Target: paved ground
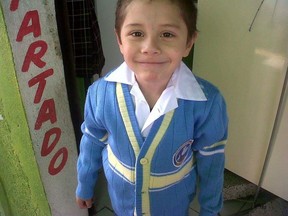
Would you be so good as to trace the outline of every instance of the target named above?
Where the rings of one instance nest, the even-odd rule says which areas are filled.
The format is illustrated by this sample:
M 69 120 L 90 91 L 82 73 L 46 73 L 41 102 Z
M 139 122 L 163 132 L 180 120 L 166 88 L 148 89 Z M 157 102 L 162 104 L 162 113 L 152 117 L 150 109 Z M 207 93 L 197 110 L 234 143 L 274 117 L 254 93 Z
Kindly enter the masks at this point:
M 257 189 L 257 186 L 227 170 L 225 172 L 225 180 L 223 193 L 224 195 L 224 205 L 223 209 L 220 214 L 220 216 L 288 216 L 288 202 L 264 190 L 260 190 L 260 192 L 256 202 L 254 200 Z M 90 211 L 90 216 L 114 216 L 112 207 L 111 206 L 106 187 L 106 181 L 103 173 L 100 173 L 100 183 L 96 189 L 95 194 L 95 201 L 96 203 Z M 199 204 L 195 200 L 190 206 L 189 216 L 199 216 Z

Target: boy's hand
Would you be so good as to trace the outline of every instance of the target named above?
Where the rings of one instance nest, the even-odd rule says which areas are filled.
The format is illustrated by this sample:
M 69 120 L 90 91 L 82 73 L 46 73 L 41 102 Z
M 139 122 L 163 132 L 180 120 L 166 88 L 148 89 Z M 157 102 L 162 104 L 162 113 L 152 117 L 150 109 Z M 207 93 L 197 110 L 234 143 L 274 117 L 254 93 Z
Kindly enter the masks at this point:
M 81 209 L 90 208 L 91 208 L 93 203 L 93 199 L 92 198 L 88 200 L 84 200 L 78 197 L 76 197 L 76 202 Z

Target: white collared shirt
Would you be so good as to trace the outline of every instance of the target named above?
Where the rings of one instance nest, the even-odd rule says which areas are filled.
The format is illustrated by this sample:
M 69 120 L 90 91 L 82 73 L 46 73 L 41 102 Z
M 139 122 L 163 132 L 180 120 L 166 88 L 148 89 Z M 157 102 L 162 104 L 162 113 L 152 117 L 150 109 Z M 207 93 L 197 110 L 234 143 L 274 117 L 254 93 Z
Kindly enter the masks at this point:
M 154 121 L 161 116 L 172 110 L 178 108 L 177 98 L 188 100 L 201 101 L 207 101 L 206 97 L 191 71 L 182 61 L 180 65 L 173 74 L 166 88 L 162 93 L 156 103 L 151 112 L 148 104 L 136 81 L 133 71 L 129 68 L 124 61 L 118 68 L 105 78 L 106 81 L 123 83 L 131 86 L 130 92 L 133 97 L 133 99 L 135 106 L 135 112 L 139 127 L 143 136 L 146 138 L 152 126 Z

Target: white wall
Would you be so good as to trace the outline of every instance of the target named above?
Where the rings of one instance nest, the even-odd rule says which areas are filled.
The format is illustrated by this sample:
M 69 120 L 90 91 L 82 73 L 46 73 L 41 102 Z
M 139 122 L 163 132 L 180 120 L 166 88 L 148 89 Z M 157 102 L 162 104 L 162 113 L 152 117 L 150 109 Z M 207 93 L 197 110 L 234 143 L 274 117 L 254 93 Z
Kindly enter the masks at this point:
M 266 173 L 264 173 L 263 188 L 270 191 L 288 201 L 288 189 L 287 185 L 288 174 L 287 170 L 288 158 L 287 156 L 288 148 L 287 142 L 288 138 L 288 120 L 287 122 L 288 116 L 288 90 L 286 86 L 286 93 L 283 98 L 283 106 L 279 113 L 279 117 L 280 121 L 278 123 L 275 128 L 276 133 L 274 142 L 272 143 L 271 154 L 270 159 L 269 157 Z
M 252 1 L 246 0 L 241 1 L 201 0 L 199 4 L 199 27 L 200 33 L 195 47 L 193 71 L 204 78 L 208 79 L 221 89 L 226 99 L 230 121 L 228 144 L 226 150 L 226 168 L 258 185 L 262 171 L 273 127 L 282 88 L 288 64 L 288 27 L 287 23 L 288 17 L 288 5 L 287 0 L 269 0 L 264 1 L 250 32 L 249 28 L 263 0 Z M 287 200 L 287 190 L 288 186 L 287 175 L 287 157 L 287 125 L 287 106 L 279 131 L 269 164 L 263 187 Z
M 116 37 L 114 31 L 114 26 L 115 12 L 116 4 L 117 0 L 102 0 L 98 1 L 95 1 L 97 16 L 100 29 L 101 33 L 102 45 L 104 53 L 105 59 L 105 65 L 103 69 L 103 74 L 107 73 L 108 72 L 122 63 L 123 59 L 118 47 Z

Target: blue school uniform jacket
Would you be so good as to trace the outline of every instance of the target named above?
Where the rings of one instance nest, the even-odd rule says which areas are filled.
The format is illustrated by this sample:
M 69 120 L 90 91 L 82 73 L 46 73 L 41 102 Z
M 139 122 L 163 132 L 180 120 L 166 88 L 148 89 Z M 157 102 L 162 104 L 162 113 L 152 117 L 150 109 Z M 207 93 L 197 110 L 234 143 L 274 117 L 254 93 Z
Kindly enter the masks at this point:
M 106 81 L 102 79 L 95 82 L 89 89 L 87 96 L 85 108 L 85 120 L 82 126 L 83 136 L 81 141 L 80 152 L 77 168 L 78 172 L 78 183 L 76 195 L 83 199 L 89 199 L 93 197 L 94 189 L 98 171 L 103 165 L 108 184 L 108 189 L 112 205 L 116 215 L 121 216 L 143 215 L 164 216 L 183 216 L 188 215 L 189 206 L 196 193 L 196 183 L 199 190 L 198 198 L 201 208 L 200 216 L 216 216 L 222 206 L 222 195 L 224 164 L 224 149 L 227 137 L 227 126 L 228 122 L 225 103 L 219 91 L 207 81 L 196 78 L 206 96 L 207 101 L 195 101 L 178 99 L 178 107 L 157 119 L 154 123 L 148 136 L 144 139 L 141 134 L 135 115 L 133 100 L 130 94 L 128 85 Z

